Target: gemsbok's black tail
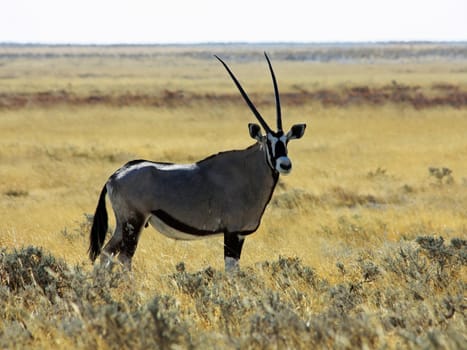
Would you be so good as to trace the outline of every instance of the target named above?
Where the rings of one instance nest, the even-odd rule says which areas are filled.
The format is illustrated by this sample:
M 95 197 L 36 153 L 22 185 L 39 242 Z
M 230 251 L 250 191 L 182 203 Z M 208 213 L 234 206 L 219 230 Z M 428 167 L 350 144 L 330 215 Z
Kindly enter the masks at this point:
M 93 222 L 90 234 L 90 245 L 88 250 L 89 256 L 93 263 L 99 255 L 101 251 L 106 235 L 108 228 L 108 217 L 106 207 L 105 197 L 107 192 L 106 185 L 104 185 L 100 195 L 97 207 L 94 215 Z

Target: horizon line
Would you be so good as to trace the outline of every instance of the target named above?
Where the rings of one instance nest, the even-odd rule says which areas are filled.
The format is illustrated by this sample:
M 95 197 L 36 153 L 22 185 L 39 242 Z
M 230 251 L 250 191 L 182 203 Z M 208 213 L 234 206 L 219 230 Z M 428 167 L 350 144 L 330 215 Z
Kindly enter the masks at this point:
M 81 46 L 106 46 L 110 47 L 115 46 L 174 46 L 205 46 L 248 45 L 270 45 L 274 46 L 285 45 L 365 45 L 372 44 L 372 45 L 385 44 L 467 44 L 467 39 L 463 40 L 379 40 L 357 41 L 270 41 L 259 41 L 255 42 L 245 41 L 210 41 L 188 42 L 138 42 L 134 43 L 128 42 L 66 42 L 16 41 L 0 41 L 0 46 Z

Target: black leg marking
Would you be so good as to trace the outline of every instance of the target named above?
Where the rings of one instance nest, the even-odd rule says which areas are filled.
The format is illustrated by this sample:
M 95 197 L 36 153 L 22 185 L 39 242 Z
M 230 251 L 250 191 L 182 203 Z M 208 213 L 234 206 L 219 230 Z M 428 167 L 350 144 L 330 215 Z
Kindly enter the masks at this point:
M 131 268 L 131 260 L 136 250 L 141 231 L 145 223 L 144 219 L 139 217 L 138 217 L 127 220 L 123 225 L 122 229 L 123 233 L 122 238 L 120 250 L 119 259 L 130 271 Z
M 229 257 L 239 261 L 241 255 L 242 247 L 244 242 L 244 238 L 243 237 L 240 239 L 237 234 L 225 234 L 224 237 L 224 258 L 225 258 Z
M 236 234 L 224 234 L 224 258 L 225 268 L 226 272 L 237 271 L 239 268 L 239 261 L 241 254 L 242 248 L 244 241 L 244 237 Z

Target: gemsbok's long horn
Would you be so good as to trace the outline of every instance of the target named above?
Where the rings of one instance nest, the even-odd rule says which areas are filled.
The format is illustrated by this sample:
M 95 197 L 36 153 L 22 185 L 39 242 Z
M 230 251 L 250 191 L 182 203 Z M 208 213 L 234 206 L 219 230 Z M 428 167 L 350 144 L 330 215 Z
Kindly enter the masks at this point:
M 223 65 L 231 77 L 235 84 L 239 90 L 242 96 L 264 129 L 267 133 L 272 133 L 272 131 L 260 114 L 248 96 L 244 90 L 241 85 L 232 72 L 225 62 L 219 57 L 216 55 L 214 55 Z
M 275 75 L 273 70 L 272 65 L 266 52 L 264 52 L 264 54 L 268 63 L 272 78 L 273 82 L 275 96 L 276 102 L 277 125 L 277 127 L 278 131 L 282 131 L 282 126 L 281 109 L 279 92 L 277 83 Z

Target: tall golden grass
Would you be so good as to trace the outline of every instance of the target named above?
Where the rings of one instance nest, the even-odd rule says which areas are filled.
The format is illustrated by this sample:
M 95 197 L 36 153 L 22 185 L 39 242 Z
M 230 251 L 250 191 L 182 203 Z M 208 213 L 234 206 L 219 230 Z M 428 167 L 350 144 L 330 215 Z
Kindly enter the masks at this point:
M 0 93 L 29 94 L 62 90 L 81 96 L 96 94 L 140 94 L 159 95 L 167 91 L 214 96 L 189 103 L 155 106 L 141 105 L 75 104 L 33 105 L 0 109 L 0 247 L 11 249 L 32 245 L 42 247 L 71 265 L 79 264 L 90 270 L 87 254 L 89 222 L 86 215 L 94 213 L 99 192 L 109 176 L 126 161 L 139 158 L 161 161 L 192 162 L 223 150 L 244 148 L 255 142 L 249 138 L 246 125 L 255 119 L 241 100 L 216 100 L 216 94 L 237 94 L 231 81 L 215 59 L 161 50 L 148 57 L 95 56 L 77 55 L 72 47 L 70 56 L 4 58 L 0 67 Z M 467 237 L 467 109 L 444 106 L 416 109 L 405 103 L 385 103 L 378 105 L 324 106 L 318 101 L 296 105 L 283 103 L 284 125 L 305 121 L 309 126 L 303 139 L 290 144 L 289 151 L 294 167 L 290 176 L 282 177 L 258 231 L 247 238 L 240 263 L 246 269 L 282 256 L 295 256 L 331 284 L 343 280 L 336 263 L 351 265 L 361 252 L 380 251 L 389 245 L 427 235 L 441 236 L 447 239 Z M 317 63 L 273 60 L 281 92 L 292 93 L 299 90 L 336 89 L 357 86 L 384 86 L 394 81 L 421 89 L 429 95 L 433 84 L 452 84 L 463 90 L 467 85 L 467 61 L 443 61 L 358 63 Z M 148 301 L 157 292 L 171 293 L 170 284 L 161 284 L 161 279 L 175 271 L 178 264 L 183 261 L 187 272 L 195 272 L 210 266 L 220 272 L 223 268 L 223 239 L 188 242 L 173 241 L 148 228 L 143 233 L 134 259 L 133 286 Z M 259 99 L 259 109 L 272 124 L 274 118 L 273 93 L 265 62 L 260 59 L 238 60 L 233 58 L 229 63 L 248 91 Z M 444 176 L 431 169 L 448 168 L 453 172 Z M 458 278 L 465 284 L 466 269 L 464 264 Z M 175 296 L 183 305 L 184 293 L 175 292 Z M 322 307 L 318 304 L 310 306 L 316 313 Z

